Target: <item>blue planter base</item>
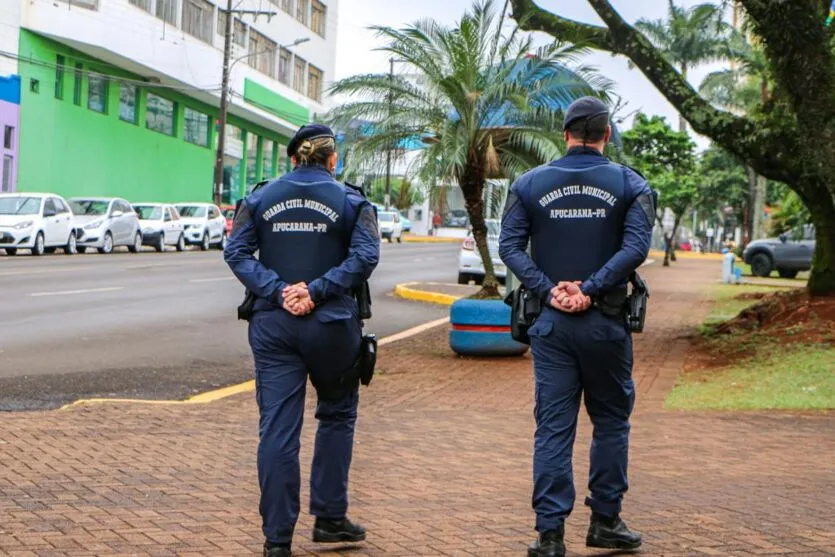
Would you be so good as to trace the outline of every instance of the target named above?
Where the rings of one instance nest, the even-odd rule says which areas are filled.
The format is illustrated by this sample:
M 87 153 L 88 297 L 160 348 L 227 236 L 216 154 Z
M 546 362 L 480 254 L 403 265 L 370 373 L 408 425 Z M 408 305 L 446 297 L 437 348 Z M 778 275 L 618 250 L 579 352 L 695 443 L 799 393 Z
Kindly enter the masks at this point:
M 527 352 L 529 347 L 512 339 L 510 332 L 510 308 L 501 300 L 477 300 L 461 299 L 453 304 L 450 311 L 450 320 L 452 328 L 449 334 L 450 347 L 457 355 L 490 357 L 505 356 L 519 356 Z

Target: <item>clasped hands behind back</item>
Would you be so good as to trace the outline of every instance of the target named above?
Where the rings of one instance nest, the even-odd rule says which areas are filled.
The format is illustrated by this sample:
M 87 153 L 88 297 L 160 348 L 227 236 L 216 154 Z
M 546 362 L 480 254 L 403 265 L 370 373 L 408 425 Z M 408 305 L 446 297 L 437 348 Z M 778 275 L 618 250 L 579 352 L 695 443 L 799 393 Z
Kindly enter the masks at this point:
M 580 288 L 582 282 L 579 281 L 575 282 L 561 282 L 550 291 L 552 295 L 550 305 L 557 310 L 567 313 L 579 313 L 588 310 L 592 304 L 591 298 L 583 293 Z
M 306 283 L 301 282 L 286 287 L 282 292 L 283 302 L 283 308 L 296 317 L 301 317 L 309 314 L 315 309 L 315 304 L 312 300 Z

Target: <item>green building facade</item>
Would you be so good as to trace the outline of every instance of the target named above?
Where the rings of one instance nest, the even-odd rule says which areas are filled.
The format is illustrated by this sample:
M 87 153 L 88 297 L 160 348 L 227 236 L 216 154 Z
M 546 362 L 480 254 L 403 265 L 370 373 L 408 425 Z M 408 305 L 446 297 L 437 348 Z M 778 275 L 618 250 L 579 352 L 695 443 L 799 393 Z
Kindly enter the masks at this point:
M 21 84 L 20 133 L 17 191 L 49 191 L 66 197 L 85 196 L 118 196 L 133 202 L 153 201 L 164 202 L 211 201 L 218 134 L 217 125 L 218 109 L 189 96 L 187 88 L 154 87 L 128 71 L 78 52 L 67 46 L 21 28 L 19 48 Z M 242 145 L 239 157 L 225 156 L 224 202 L 233 203 L 258 181 L 283 174 L 289 165 L 286 155 L 287 137 L 230 114 L 228 120 L 227 142 Z M 304 125 L 311 118 L 308 109 L 292 102 L 247 79 L 243 100 L 297 125 Z

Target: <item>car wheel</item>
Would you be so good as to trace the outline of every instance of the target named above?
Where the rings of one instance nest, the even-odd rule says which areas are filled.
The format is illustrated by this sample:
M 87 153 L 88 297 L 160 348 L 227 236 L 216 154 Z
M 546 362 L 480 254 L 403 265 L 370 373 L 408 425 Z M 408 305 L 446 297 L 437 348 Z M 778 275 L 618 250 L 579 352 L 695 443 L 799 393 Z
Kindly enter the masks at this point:
M 752 274 L 758 277 L 769 277 L 772 271 L 772 265 L 771 258 L 767 255 L 763 253 L 759 253 L 753 257 L 751 264 Z
M 64 253 L 67 255 L 74 255 L 78 253 L 77 240 L 74 232 L 70 232 L 70 236 L 69 237 L 66 245 L 64 248 Z
M 459 273 L 458 276 L 458 284 L 464 285 L 468 285 L 471 280 L 472 280 L 472 276 L 470 274 L 464 273 Z
M 179 252 L 183 252 L 186 248 L 184 236 L 185 235 L 181 234 L 178 239 L 177 243 L 176 244 L 176 250 Z
M 100 254 L 112 254 L 114 246 L 113 245 L 113 240 L 112 236 L 110 232 L 106 232 L 103 247 L 97 249 Z
M 210 239 L 208 233 L 209 232 L 205 232 L 202 239 L 200 247 L 202 252 L 203 251 L 208 251 L 210 248 Z
M 779 276 L 782 278 L 787 279 L 792 279 L 796 278 L 798 274 L 798 270 L 782 269 L 778 269 Z
M 165 241 L 164 234 L 160 233 L 159 239 L 154 247 L 155 250 L 160 253 L 165 251 Z
M 87 251 L 87 247 L 83 246 L 78 246 L 77 249 L 77 253 L 81 254 L 85 254 Z
M 135 236 L 134 241 L 132 245 L 128 246 L 129 251 L 132 253 L 137 253 L 141 251 L 142 243 L 142 239 L 141 235 L 138 231 Z
M 8 256 L 15 256 L 17 253 L 17 248 L 6 248 L 5 251 Z
M 217 248 L 222 251 L 225 250 L 226 246 L 228 242 L 228 238 L 226 233 L 224 230 L 221 241 L 218 245 L 217 243 Z
M 42 232 L 39 232 L 36 237 L 35 244 L 31 250 L 32 255 L 36 256 L 40 256 L 44 255 L 45 251 L 44 240 L 44 236 Z

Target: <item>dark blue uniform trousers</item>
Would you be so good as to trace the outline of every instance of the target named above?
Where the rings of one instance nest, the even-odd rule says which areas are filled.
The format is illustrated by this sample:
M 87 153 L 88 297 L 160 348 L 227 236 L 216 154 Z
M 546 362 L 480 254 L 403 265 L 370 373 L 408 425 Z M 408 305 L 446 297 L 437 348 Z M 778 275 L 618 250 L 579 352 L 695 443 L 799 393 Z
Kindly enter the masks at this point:
M 256 397 L 260 413 L 260 442 L 258 450 L 258 472 L 261 491 L 260 509 L 266 541 L 273 543 L 291 543 L 300 507 L 300 481 L 299 451 L 308 373 L 314 379 L 330 379 L 351 367 L 359 353 L 361 326 L 354 312 L 337 304 L 336 308 L 323 306 L 307 317 L 297 318 L 282 310 L 256 312 L 249 327 L 249 338 L 255 361 Z M 319 422 L 316 436 L 310 483 L 310 512 L 315 516 L 328 519 L 339 519 L 346 515 L 348 504 L 347 489 L 358 403 L 358 389 L 354 388 L 338 401 L 318 400 L 315 416 Z
M 573 481 L 572 458 L 581 394 L 593 425 L 593 437 L 590 456 L 589 495 L 585 502 L 596 512 L 609 516 L 619 513 L 623 496 L 628 489 L 627 470 L 630 425 L 629 420 L 634 404 L 634 385 L 632 379 L 632 339 L 624 320 L 605 316 L 594 308 L 581 314 L 567 314 L 548 307 L 529 331 L 535 368 L 535 415 L 537 427 L 535 435 L 533 507 L 536 513 L 536 529 L 540 532 L 557 529 L 572 511 L 576 495 Z

